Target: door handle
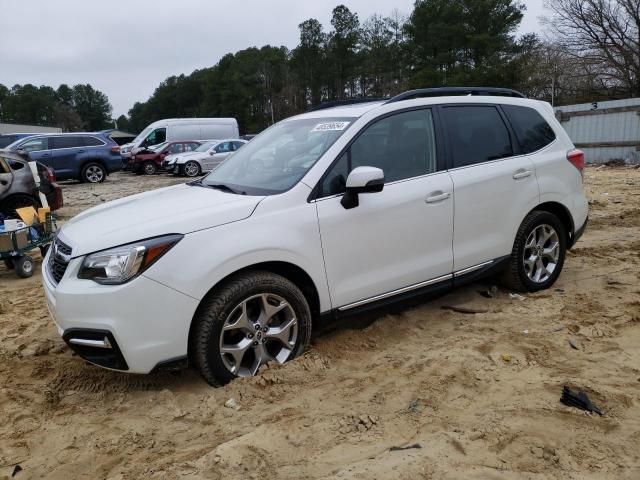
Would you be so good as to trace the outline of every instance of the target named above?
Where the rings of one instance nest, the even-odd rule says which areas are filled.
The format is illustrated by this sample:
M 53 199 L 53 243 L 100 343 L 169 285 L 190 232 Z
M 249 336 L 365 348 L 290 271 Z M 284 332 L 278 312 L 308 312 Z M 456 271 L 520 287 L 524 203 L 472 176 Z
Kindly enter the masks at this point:
M 43 157 L 47 157 L 51 156 L 47 153 L 48 154 L 43 154 L 42 157 L 45 158 Z
M 437 203 L 445 200 L 449 198 L 451 194 L 449 192 L 439 193 L 441 192 L 436 192 L 436 194 L 432 196 L 427 197 L 426 202 L 426 203 L 431 204 Z
M 516 180 L 527 178 L 527 177 L 531 176 L 532 172 L 533 171 L 518 171 L 520 172 L 516 172 L 513 176 L 513 179 Z
M 78 150 L 77 153 L 83 153 L 86 151 L 84 150 Z

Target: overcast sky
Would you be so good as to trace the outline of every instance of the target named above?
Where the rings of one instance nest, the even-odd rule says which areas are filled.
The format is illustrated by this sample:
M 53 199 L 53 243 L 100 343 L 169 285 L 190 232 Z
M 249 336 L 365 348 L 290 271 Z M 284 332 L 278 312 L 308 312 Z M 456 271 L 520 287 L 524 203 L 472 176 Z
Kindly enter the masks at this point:
M 93 0 L 58 0 L 54 1 L 0 0 L 2 16 L 2 39 L 0 43 L 0 83 L 10 87 L 16 84 L 50 85 L 88 83 L 107 94 L 112 104 L 114 117 L 127 113 L 135 101 L 145 101 L 166 77 L 214 65 L 224 54 L 253 46 L 269 45 L 295 47 L 299 38 L 298 24 L 309 17 L 318 18 L 329 31 L 331 11 L 338 4 L 343 3 L 358 14 L 362 21 L 373 13 L 388 14 L 395 8 L 406 14 L 411 12 L 414 0 L 181 0 L 177 1 L 145 0 L 112 0 L 108 2 L 97 2 Z M 538 31 L 538 17 L 543 13 L 542 0 L 526 0 L 527 10 L 521 29 L 521 33 Z

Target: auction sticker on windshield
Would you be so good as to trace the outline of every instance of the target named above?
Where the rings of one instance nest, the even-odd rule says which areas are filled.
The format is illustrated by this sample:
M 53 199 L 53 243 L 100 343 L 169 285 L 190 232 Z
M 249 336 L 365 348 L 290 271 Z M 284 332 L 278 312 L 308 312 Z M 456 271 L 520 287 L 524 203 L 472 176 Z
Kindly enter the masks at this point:
M 321 123 L 315 126 L 311 132 L 339 131 L 343 131 L 351 123 L 343 121 L 341 122 L 331 122 Z

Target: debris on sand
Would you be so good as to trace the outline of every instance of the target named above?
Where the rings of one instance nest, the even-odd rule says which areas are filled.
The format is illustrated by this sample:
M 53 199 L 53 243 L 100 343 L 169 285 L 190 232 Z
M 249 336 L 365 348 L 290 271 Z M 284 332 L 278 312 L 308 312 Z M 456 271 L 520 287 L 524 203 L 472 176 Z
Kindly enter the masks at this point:
M 455 306 L 443 305 L 441 308 L 445 310 L 448 310 L 464 314 L 475 314 L 488 313 L 489 310 L 485 308 L 479 308 L 459 306 Z
M 573 392 L 566 384 L 563 388 L 563 390 L 560 401 L 565 405 L 581 409 L 592 413 L 596 413 L 602 416 L 603 412 L 596 406 L 592 403 L 587 394 L 581 391 L 577 393 Z
M 571 339 L 569 339 L 568 342 L 571 347 L 576 350 L 580 350 L 580 348 L 578 344 L 575 340 Z
M 419 443 L 415 443 L 410 445 L 402 446 L 393 446 L 388 450 L 391 451 L 402 451 L 412 449 L 421 449 L 423 448 L 421 444 Z
M 231 398 L 224 403 L 225 408 L 236 409 L 238 408 L 238 405 L 235 399 Z

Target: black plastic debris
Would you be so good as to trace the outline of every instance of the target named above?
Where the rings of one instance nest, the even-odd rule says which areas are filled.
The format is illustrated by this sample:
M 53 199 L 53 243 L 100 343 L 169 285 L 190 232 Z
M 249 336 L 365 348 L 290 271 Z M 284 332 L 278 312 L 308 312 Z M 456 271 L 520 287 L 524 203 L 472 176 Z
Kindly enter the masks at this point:
M 565 405 L 581 409 L 586 411 L 603 415 L 603 412 L 596 406 L 592 403 L 587 394 L 581 391 L 577 393 L 573 392 L 568 386 L 564 386 L 562 394 L 560 401 Z
M 18 464 L 14 466 L 14 469 L 11 476 L 12 478 L 16 476 L 19 472 L 23 470 L 21 466 Z
M 415 443 L 410 445 L 402 446 L 393 446 L 388 450 L 391 451 L 400 451 L 412 449 L 421 449 L 423 448 L 421 444 L 419 443 Z

